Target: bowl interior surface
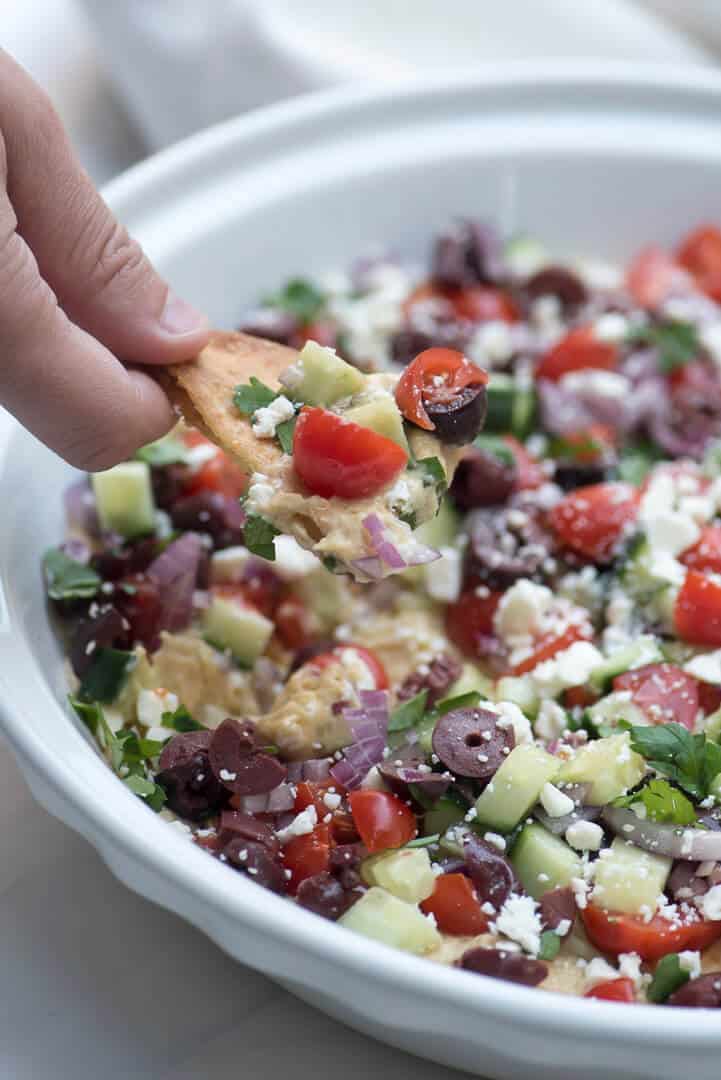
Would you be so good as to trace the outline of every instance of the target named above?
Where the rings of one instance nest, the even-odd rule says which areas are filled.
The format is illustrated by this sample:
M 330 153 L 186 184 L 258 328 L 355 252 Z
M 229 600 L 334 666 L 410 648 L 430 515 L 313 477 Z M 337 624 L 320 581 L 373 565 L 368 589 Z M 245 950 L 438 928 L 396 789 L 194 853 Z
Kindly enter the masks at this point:
M 470 215 L 496 222 L 505 231 L 535 234 L 555 252 L 622 260 L 646 243 L 673 244 L 689 227 L 706 219 L 721 219 L 721 143 L 716 130 L 721 108 L 721 83 L 706 74 L 666 87 L 662 77 L 639 78 L 550 73 L 490 75 L 484 80 L 388 94 L 336 93 L 310 102 L 281 106 L 207 132 L 131 171 L 108 188 L 108 199 L 178 290 L 208 311 L 215 325 L 233 327 L 246 307 L 287 278 L 346 266 L 357 256 L 387 249 L 414 260 L 425 258 L 433 232 L 455 216 Z M 0 706 L 4 727 L 39 798 L 94 841 L 112 865 L 114 851 L 144 867 L 147 889 L 117 870 L 132 885 L 150 894 L 153 874 L 173 881 L 174 899 L 155 888 L 159 901 L 177 909 L 231 947 L 183 894 L 277 939 L 298 963 L 311 951 L 322 971 L 321 959 L 395 983 L 423 979 L 419 960 L 395 966 L 389 950 L 346 935 L 265 893 L 260 905 L 255 885 L 230 874 L 174 835 L 111 777 L 66 709 L 62 653 L 43 602 L 39 566 L 43 551 L 62 537 L 62 491 L 74 473 L 26 433 L 16 433 L 0 465 L 4 518 L 0 538 Z M 591 1025 L 583 1002 L 564 999 L 564 1009 L 549 1009 L 546 995 L 478 980 L 477 1003 L 499 1016 L 521 1003 L 529 1022 L 585 1031 L 627 1032 L 644 1041 L 679 1035 L 690 1021 L 671 1009 L 662 1018 L 650 1009 L 596 1008 Z M 434 991 L 469 1008 L 467 976 L 439 970 Z M 710 1015 L 693 1016 L 694 1040 L 719 1048 L 721 1037 Z M 290 974 L 269 950 L 268 962 L 274 974 Z M 315 978 L 295 971 L 297 980 L 311 986 Z

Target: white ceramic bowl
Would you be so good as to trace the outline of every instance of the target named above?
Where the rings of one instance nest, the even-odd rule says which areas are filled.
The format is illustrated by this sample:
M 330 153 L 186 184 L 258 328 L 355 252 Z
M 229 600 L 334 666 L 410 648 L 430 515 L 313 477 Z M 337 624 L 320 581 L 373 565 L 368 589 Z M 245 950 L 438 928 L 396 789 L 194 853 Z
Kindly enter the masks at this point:
M 180 291 L 206 307 L 218 325 L 230 325 L 245 305 L 288 275 L 339 266 L 374 246 L 387 246 L 415 256 L 425 252 L 431 233 L 455 214 L 482 215 L 508 229 L 525 228 L 558 249 L 623 258 L 645 241 L 670 241 L 703 218 L 721 220 L 721 81 L 709 75 L 534 69 L 494 71 L 475 80 L 390 92 L 343 92 L 273 108 L 208 131 L 141 165 L 111 185 L 107 197 Z M 32 790 L 44 806 L 93 843 L 121 882 L 196 924 L 230 954 L 272 976 L 335 1017 L 402 1048 L 491 1077 L 603 1080 L 614 1074 L 629 1080 L 677 1080 L 690 1066 L 697 1080 L 716 1078 L 721 1042 L 719 1014 L 638 1006 L 630 1008 L 561 997 L 432 965 L 346 932 L 232 874 L 170 829 L 114 779 L 65 709 L 61 657 L 41 596 L 39 563 L 42 551 L 62 536 L 61 491 L 72 471 L 23 432 L 16 432 L 0 465 L 0 504 L 5 507 L 0 547 L 0 708 L 2 723 Z

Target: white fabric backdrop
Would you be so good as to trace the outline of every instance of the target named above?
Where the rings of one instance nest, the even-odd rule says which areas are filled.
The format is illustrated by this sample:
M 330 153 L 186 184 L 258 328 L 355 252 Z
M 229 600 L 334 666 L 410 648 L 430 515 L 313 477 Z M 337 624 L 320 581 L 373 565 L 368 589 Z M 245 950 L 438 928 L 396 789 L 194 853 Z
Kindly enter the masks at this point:
M 535 0 L 391 0 L 366 4 L 351 0 L 200 0 L 81 0 L 39 0 L 0 0 L 1 43 L 50 91 L 92 176 L 100 183 L 157 146 L 237 110 L 341 79 L 398 78 L 410 71 L 465 66 L 503 57 L 586 56 L 642 61 L 713 62 L 721 44 L 721 8 L 717 0 Z M 340 1064 L 345 1080 L 367 1080 L 368 1075 L 393 1076 L 398 1080 L 444 1080 L 459 1075 L 394 1052 L 345 1029 L 296 1001 L 264 978 L 233 963 L 195 931 L 119 886 L 89 846 L 35 806 L 7 749 L 0 745 L 0 1075 L 17 1080 L 225 1080 L 229 1076 L 317 1078 Z M 0 453 L 10 425 L 0 409 Z

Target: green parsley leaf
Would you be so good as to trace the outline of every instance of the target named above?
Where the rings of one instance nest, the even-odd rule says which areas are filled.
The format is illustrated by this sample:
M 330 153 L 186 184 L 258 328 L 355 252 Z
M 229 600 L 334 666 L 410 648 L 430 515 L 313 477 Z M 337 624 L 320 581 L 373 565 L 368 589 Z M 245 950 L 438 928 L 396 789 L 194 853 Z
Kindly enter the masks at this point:
M 297 420 L 297 415 L 287 420 L 276 426 L 276 435 L 284 453 L 288 455 L 292 455 L 294 433 Z
M 545 930 L 540 936 L 540 948 L 538 954 L 538 958 L 542 960 L 553 960 L 559 952 L 561 944 L 561 937 L 552 930 Z
M 641 789 L 616 801 L 614 805 L 631 807 L 636 803 L 641 803 L 646 809 L 648 819 L 655 822 L 676 824 L 681 826 L 690 825 L 696 821 L 696 814 L 693 804 L 682 792 L 665 780 L 653 779 Z
M 427 847 L 437 843 L 440 839 L 440 833 L 434 834 L 422 837 L 418 837 L 403 846 L 407 849 L 414 849 Z
M 68 701 L 74 710 L 93 736 L 97 736 L 101 731 L 105 723 L 103 711 L 101 705 L 97 702 L 84 702 L 71 695 L 68 695 Z
M 101 648 L 95 653 L 93 662 L 81 681 L 77 696 L 83 703 L 96 701 L 107 704 L 115 700 L 136 660 L 135 653 L 109 648 Z
M 661 725 L 631 727 L 631 744 L 633 749 L 642 755 L 653 768 L 669 777 L 695 799 L 703 799 L 708 795 L 711 783 L 721 772 L 721 746 L 709 740 L 702 734 L 692 734 L 684 727 L 675 722 Z
M 657 964 L 653 977 L 647 991 L 648 1000 L 653 1003 L 662 1003 L 672 994 L 689 980 L 691 974 L 681 966 L 678 954 L 670 953 L 662 957 Z
M 602 441 L 585 432 L 576 441 L 560 436 L 552 440 L 549 445 L 549 453 L 553 458 L 570 460 L 574 462 L 586 462 L 590 459 L 603 455 L 607 448 Z
M 670 374 L 696 358 L 701 348 L 696 328 L 693 324 L 680 320 L 670 320 L 641 327 L 632 334 L 630 340 L 640 341 L 656 348 L 659 355 L 659 365 L 663 373 Z
M 514 467 L 516 463 L 516 459 L 510 447 L 501 436 L 487 433 L 481 433 L 473 440 L 473 446 L 482 451 L 495 457 L 503 464 L 510 467 Z
M 188 460 L 187 448 L 181 439 L 168 435 L 142 447 L 135 453 L 134 458 L 147 464 L 152 467 L 160 467 L 175 464 L 185 464 Z
M 177 732 L 187 732 L 199 730 L 203 730 L 203 726 L 193 719 L 185 705 L 180 704 L 174 712 L 167 711 L 162 713 L 161 720 L 161 725 L 166 727 L 171 728 Z
M 58 547 L 47 551 L 42 559 L 48 597 L 54 600 L 87 599 L 95 596 L 102 582 L 100 577 L 91 567 L 71 558 Z
M 152 759 L 157 758 L 168 741 L 172 737 L 169 733 L 168 737 L 162 740 L 156 740 L 144 738 L 139 738 L 139 746 L 143 757 L 147 759 Z
M 388 725 L 388 732 L 390 733 L 402 731 L 416 726 L 424 716 L 428 692 L 424 689 L 413 697 L 403 702 L 392 711 Z
M 616 469 L 619 480 L 638 486 L 644 481 L 656 462 L 662 457 L 661 450 L 649 443 L 640 443 L 635 445 L 628 445 L 622 452 Z
M 243 384 L 236 387 L 233 396 L 233 401 L 238 411 L 245 415 L 252 416 L 259 408 L 267 406 L 279 396 L 277 392 L 271 389 L 255 377 L 251 376 L 249 384 Z
M 444 715 L 452 710 L 464 708 L 475 708 L 479 703 L 481 699 L 480 693 L 476 691 L 470 691 L 466 693 L 443 699 L 437 703 L 434 709 L 434 713 L 439 716 Z
M 268 521 L 259 515 L 249 514 L 246 519 L 243 529 L 245 546 L 251 553 L 270 561 L 275 561 L 275 550 L 273 542 L 274 538 L 279 535 L 280 531 Z
M 161 809 L 166 801 L 166 794 L 162 787 L 151 780 L 138 775 L 132 775 L 127 777 L 123 781 L 132 792 L 139 797 L 156 812 Z
M 303 324 L 308 324 L 316 320 L 320 314 L 326 302 L 326 295 L 308 280 L 297 278 L 289 281 L 281 291 L 277 293 L 264 298 L 263 303 L 268 306 L 279 308 L 294 316 Z
M 424 486 L 434 486 L 439 500 L 445 493 L 448 486 L 446 471 L 442 463 L 438 457 L 434 456 L 416 460 L 416 467 L 422 469 L 424 473 L 423 480 Z

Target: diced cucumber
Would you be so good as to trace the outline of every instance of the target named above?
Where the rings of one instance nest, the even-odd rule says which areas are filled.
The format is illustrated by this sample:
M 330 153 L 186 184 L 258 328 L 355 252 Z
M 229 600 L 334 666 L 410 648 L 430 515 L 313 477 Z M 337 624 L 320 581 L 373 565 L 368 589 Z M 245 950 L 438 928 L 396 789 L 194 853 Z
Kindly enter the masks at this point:
M 155 527 L 155 506 L 152 489 L 150 468 L 144 461 L 128 461 L 120 464 L 108 470 L 91 475 L 100 525 L 104 529 L 131 538 L 153 532 Z
M 331 631 L 351 614 L 349 593 L 346 578 L 332 573 L 322 567 L 294 583 L 294 587 L 307 607 L 319 620 L 324 631 Z
M 348 409 L 341 413 L 345 418 L 359 425 L 370 429 L 390 439 L 399 445 L 408 454 L 409 448 L 403 425 L 403 419 L 392 396 L 388 393 L 379 395 L 371 400 Z
M 709 794 L 713 797 L 717 804 L 721 803 L 721 772 L 713 779 L 709 785 Z
M 446 797 L 439 799 L 424 815 L 424 833 L 428 835 L 445 834 L 448 829 L 464 820 L 465 814 L 464 808 L 451 799 Z
M 299 373 L 299 378 L 290 389 L 291 397 L 310 405 L 328 406 L 343 398 L 350 397 L 364 389 L 366 382 L 364 374 L 335 354 L 333 349 L 321 346 L 310 340 L 302 349 L 294 367 Z
M 721 708 L 719 708 L 708 717 L 705 725 L 704 732 L 708 739 L 714 742 L 721 742 Z
M 502 764 L 476 802 L 477 821 L 501 832 L 511 831 L 535 804 L 545 783 L 554 779 L 560 768 L 560 760 L 533 744 L 522 744 L 515 747 Z
M 340 918 L 339 924 L 362 935 L 414 954 L 421 955 L 438 947 L 441 942 L 440 934 L 431 921 L 422 914 L 417 907 L 402 900 L 380 887 L 373 886 Z
M 656 912 L 658 896 L 663 893 L 672 863 L 670 858 L 656 855 L 634 846 L 617 836 L 611 845 L 610 854 L 597 861 L 594 879 L 593 901 L 608 910 L 631 914 L 639 914 L 645 911 Z
M 445 695 L 448 699 L 472 692 L 477 692 L 485 699 L 490 699 L 493 688 L 493 681 L 471 662 L 465 662 L 461 674 Z
M 582 876 L 582 861 L 579 855 L 559 837 L 554 835 L 540 824 L 534 823 L 524 826 L 513 848 L 510 859 L 522 884 L 528 893 L 538 900 L 548 890 L 569 885 L 572 878 Z
M 460 516 L 448 497 L 444 497 L 441 501 L 436 515 L 422 524 L 415 530 L 414 534 L 420 542 L 436 548 L 453 546 L 460 528 Z
M 615 727 L 621 720 L 632 725 L 648 723 L 642 711 L 635 705 L 631 699 L 630 693 L 622 691 L 608 694 L 588 709 L 588 715 L 591 722 L 595 727 L 600 729 L 606 726 Z
M 632 554 L 625 564 L 621 577 L 624 589 L 633 598 L 637 605 L 643 608 L 666 628 L 673 629 L 673 610 L 678 589 L 683 577 L 683 568 L 673 559 L 663 553 L 654 552 L 646 540 L 641 537 L 632 546 Z
M 361 866 L 361 875 L 368 885 L 381 887 L 400 899 L 412 904 L 419 903 L 429 897 L 434 890 L 436 879 L 427 849 L 403 849 L 372 856 L 364 860 Z
M 535 390 L 530 386 L 517 386 L 516 392 L 513 402 L 511 418 L 511 431 L 520 439 L 526 438 L 532 430 L 536 413 L 537 402 Z
M 497 701 L 508 701 L 518 706 L 525 715 L 531 719 L 535 717 L 541 704 L 536 690 L 532 681 L 525 676 L 504 676 L 497 680 L 493 697 Z
M 536 405 L 535 392 L 532 387 L 519 384 L 513 376 L 495 372 L 491 374 L 487 389 L 487 397 L 488 407 L 484 430 L 488 432 L 511 433 L 523 439 L 532 428 Z
M 591 805 L 603 805 L 624 794 L 642 780 L 646 770 L 644 759 L 631 749 L 628 731 L 592 741 L 578 748 L 561 769 L 557 780 L 567 783 L 584 783 L 590 785 L 584 800 Z
M 609 687 L 614 677 L 632 669 L 649 664 L 662 662 L 664 658 L 656 638 L 651 635 L 643 635 L 627 646 L 618 650 L 606 659 L 604 663 L 592 671 L 589 681 L 592 687 L 600 693 L 605 692 Z
M 265 650 L 274 630 L 274 624 L 254 608 L 233 600 L 229 600 L 221 596 L 214 596 L 203 617 L 203 626 L 206 637 L 215 645 L 223 649 L 229 649 L 237 661 L 244 666 L 251 666 Z
M 438 717 L 431 712 L 426 714 L 416 727 L 416 732 L 418 740 L 418 745 L 426 757 L 430 757 L 432 750 L 432 736 Z M 434 832 L 439 830 L 430 830 Z

